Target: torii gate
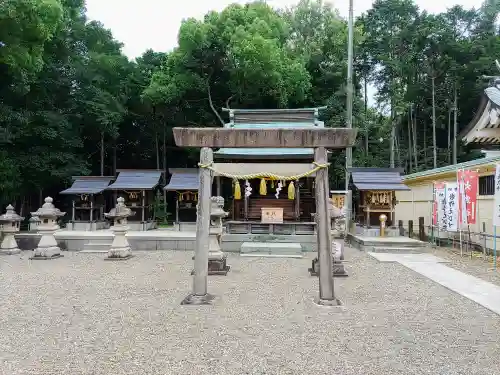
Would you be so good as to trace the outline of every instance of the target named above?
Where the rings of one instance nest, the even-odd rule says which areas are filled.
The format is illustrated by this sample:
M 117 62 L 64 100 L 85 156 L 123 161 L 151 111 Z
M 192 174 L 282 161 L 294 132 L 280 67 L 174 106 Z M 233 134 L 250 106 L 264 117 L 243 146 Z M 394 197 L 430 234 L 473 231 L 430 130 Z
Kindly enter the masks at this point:
M 213 162 L 213 148 L 314 148 L 314 161 L 317 166 L 323 166 L 316 172 L 315 183 L 317 240 L 319 267 L 319 297 L 316 302 L 321 305 L 336 306 L 340 303 L 335 297 L 332 270 L 332 243 L 327 202 L 329 191 L 327 155 L 327 149 L 343 149 L 353 146 L 357 133 L 357 129 L 337 128 L 282 129 L 241 129 L 219 128 L 173 128 L 175 144 L 180 147 L 201 147 L 200 157 L 199 188 L 199 194 L 197 210 L 196 239 L 193 278 L 193 292 L 186 297 L 182 303 L 195 305 L 210 304 L 213 298 L 207 290 L 209 243 L 210 205 L 213 172 L 208 168 Z

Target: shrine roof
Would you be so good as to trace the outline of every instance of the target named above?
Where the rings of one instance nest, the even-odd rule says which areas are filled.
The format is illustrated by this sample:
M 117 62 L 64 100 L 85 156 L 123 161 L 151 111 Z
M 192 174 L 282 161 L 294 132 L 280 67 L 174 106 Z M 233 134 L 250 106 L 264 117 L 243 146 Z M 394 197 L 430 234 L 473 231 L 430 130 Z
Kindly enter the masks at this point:
M 316 108 L 276 109 L 230 109 L 224 108 L 223 110 L 229 113 L 230 122 L 224 125 L 225 128 L 250 129 L 288 128 L 295 129 L 299 129 L 315 127 L 324 127 L 324 123 L 318 120 L 319 112 L 327 107 L 318 107 Z M 306 159 L 313 158 L 315 151 L 311 148 L 298 149 L 276 148 L 240 148 L 236 149 L 226 148 L 221 148 L 213 154 L 217 158 L 252 158 L 256 159 L 269 157 L 275 159 L 285 158 Z
M 295 148 L 291 149 L 287 148 L 222 148 L 214 153 L 216 157 L 230 157 L 235 158 L 239 157 L 244 158 L 260 158 L 264 157 L 283 158 L 312 158 L 314 154 L 314 149 L 310 148 Z M 321 120 L 314 122 L 277 122 L 255 123 L 229 123 L 225 125 L 226 128 L 245 129 L 277 129 L 281 128 L 300 129 L 306 129 L 314 127 L 324 128 L 324 124 Z
M 119 174 L 115 182 L 107 187 L 106 190 L 151 190 L 155 188 L 159 183 L 162 171 L 156 170 L 118 170 Z
M 455 165 L 451 165 L 423 171 L 406 175 L 402 178 L 406 182 L 411 182 L 423 180 L 443 178 L 450 174 L 455 175 L 458 170 L 463 169 L 480 169 L 484 170 L 487 166 L 491 173 L 494 173 L 495 165 L 500 162 L 500 156 L 495 156 L 491 157 L 485 157 L 461 163 Z
M 73 176 L 73 183 L 71 187 L 60 192 L 60 194 L 70 195 L 73 194 L 77 195 L 80 194 L 96 194 L 100 193 L 106 189 L 110 183 L 114 178 L 113 176 Z
M 410 190 L 403 182 L 402 177 L 403 169 L 397 168 L 350 168 L 353 184 L 355 185 L 358 190 L 366 191 L 369 190 L 386 190 L 393 191 Z
M 169 191 L 182 190 L 188 190 L 197 191 L 199 187 L 199 170 L 196 168 L 172 168 L 168 170 L 171 175 L 170 181 L 167 186 L 163 189 Z
M 490 145 L 500 145 L 500 90 L 496 80 L 486 88 L 482 94 L 480 104 L 473 118 L 465 128 L 460 132 L 459 136 L 465 144 Z

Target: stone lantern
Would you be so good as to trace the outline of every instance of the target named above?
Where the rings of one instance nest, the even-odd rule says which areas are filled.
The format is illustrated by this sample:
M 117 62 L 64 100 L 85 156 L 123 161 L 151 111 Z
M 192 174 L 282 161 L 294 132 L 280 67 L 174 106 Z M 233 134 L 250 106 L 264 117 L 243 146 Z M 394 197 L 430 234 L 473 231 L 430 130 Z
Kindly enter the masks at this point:
M 64 216 L 66 212 L 62 212 L 53 205 L 53 199 L 50 197 L 45 197 L 45 203 L 36 212 L 32 212 L 31 215 L 39 218 L 39 224 L 37 230 L 41 237 L 37 247 L 34 251 L 34 255 L 29 259 L 36 260 L 43 260 L 54 259 L 62 256 L 56 240 L 54 234 L 60 227 L 57 223 L 58 218 Z
M 124 204 L 125 200 L 122 196 L 117 199 L 117 205 L 108 213 L 104 213 L 105 217 L 113 221 L 113 225 L 110 229 L 114 232 L 114 238 L 105 260 L 125 260 L 131 258 L 133 255 L 130 246 L 126 237 L 126 234 L 129 228 L 127 225 L 127 218 L 135 213 Z
M 332 274 L 334 277 L 343 276 L 348 276 L 347 272 L 344 265 L 344 243 L 339 241 L 332 241 Z M 311 276 L 319 276 L 319 263 L 318 258 L 312 259 L 312 265 L 309 271 Z
M 20 228 L 20 223 L 25 219 L 16 213 L 13 206 L 9 205 L 6 209 L 6 213 L 0 216 L 0 231 L 4 232 L 4 237 L 0 245 L 0 254 L 11 255 L 20 253 L 21 251 L 18 247 L 17 243 L 15 239 L 15 233 L 19 232 Z
M 223 253 L 221 247 L 221 239 L 223 230 L 222 219 L 228 216 L 228 213 L 223 210 L 224 202 L 224 197 L 216 196 L 211 198 L 210 213 L 209 242 L 208 267 L 208 275 L 227 275 L 230 268 L 226 263 L 226 254 Z M 191 274 L 195 274 L 193 270 Z M 193 255 L 193 261 L 195 258 Z
M 40 223 L 40 219 L 38 217 L 34 216 L 32 216 L 29 220 L 29 230 L 30 232 L 34 231 L 36 232 Z
M 226 275 L 230 268 L 230 267 L 226 265 L 226 254 L 223 253 L 221 249 L 221 239 L 223 231 L 222 219 L 228 216 L 228 213 L 224 211 L 224 198 L 220 196 L 211 197 L 210 219 L 211 218 L 209 233 L 209 240 L 208 273 L 210 275 Z

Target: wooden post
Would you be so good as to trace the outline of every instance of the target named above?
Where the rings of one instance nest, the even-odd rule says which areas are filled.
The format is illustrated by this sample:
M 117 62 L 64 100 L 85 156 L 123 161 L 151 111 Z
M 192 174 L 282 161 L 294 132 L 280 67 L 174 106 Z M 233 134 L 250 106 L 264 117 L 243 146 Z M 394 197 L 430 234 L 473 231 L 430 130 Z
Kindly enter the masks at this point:
M 297 221 L 300 221 L 300 191 L 299 182 L 297 179 L 295 186 L 295 217 Z
M 483 238 L 484 243 L 483 248 L 483 260 L 486 260 L 487 254 L 487 241 L 486 224 L 484 221 L 482 224 L 482 229 L 484 240 Z
M 419 240 L 424 241 L 425 241 L 425 230 L 424 217 L 419 217 Z
M 163 206 L 164 212 L 163 212 L 165 223 L 167 222 L 167 200 L 166 191 L 167 190 L 163 189 Z
M 366 211 L 366 228 L 370 228 L 371 225 L 370 224 L 371 219 L 370 206 L 371 203 L 366 199 L 366 192 L 362 192 L 362 203 L 364 204 L 366 203 L 365 209 Z
M 413 238 L 413 220 L 409 220 L 408 225 L 408 236 L 409 238 Z
M 331 234 L 329 222 L 329 215 L 327 202 L 328 188 L 328 168 L 322 168 L 316 174 L 315 183 L 316 205 L 317 244 L 318 248 L 319 272 L 319 297 L 318 304 L 325 305 L 337 305 L 340 303 L 335 299 L 334 289 L 334 285 L 332 265 L 331 242 Z M 327 153 L 325 147 L 319 147 L 315 149 L 315 162 L 319 164 L 323 164 L 327 163 Z
M 146 203 L 145 194 L 145 190 L 142 190 L 142 216 L 141 216 L 143 224 L 145 221 L 145 207 Z
M 210 205 L 212 172 L 206 168 L 200 168 L 199 175 L 200 182 L 197 209 L 196 236 L 194 264 L 193 279 L 193 292 L 182 301 L 182 304 L 191 304 L 195 305 L 208 304 L 214 298 L 207 293 L 208 260 L 209 250 Z M 203 147 L 200 154 L 200 164 L 205 165 L 213 163 L 213 152 L 211 148 Z
M 249 198 L 245 193 L 245 185 L 243 185 L 242 192 L 242 193 L 244 196 L 244 218 L 246 222 L 248 220 L 249 202 Z
M 91 220 L 89 220 L 91 224 L 91 228 L 92 227 L 93 215 L 93 210 L 94 208 L 93 203 L 94 199 L 93 195 L 90 195 L 90 210 L 89 219 Z
M 177 191 L 176 202 L 176 223 L 179 224 L 179 194 Z M 179 228 L 180 230 L 180 227 Z
M 395 192 L 393 191 L 394 192 L 390 192 L 390 197 L 391 201 L 390 205 L 391 209 L 390 216 L 391 214 L 391 227 L 394 228 L 395 228 L 396 224 L 395 209 L 395 204 L 394 206 L 395 198 Z

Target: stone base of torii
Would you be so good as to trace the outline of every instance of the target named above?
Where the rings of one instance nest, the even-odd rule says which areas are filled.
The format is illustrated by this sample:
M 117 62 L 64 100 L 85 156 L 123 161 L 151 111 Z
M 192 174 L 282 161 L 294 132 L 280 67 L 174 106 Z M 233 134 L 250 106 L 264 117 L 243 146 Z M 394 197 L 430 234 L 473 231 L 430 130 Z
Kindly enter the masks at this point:
M 196 244 L 194 261 L 193 280 L 193 291 L 181 303 L 187 305 L 199 305 L 212 303 L 214 296 L 208 293 L 207 284 L 209 257 L 210 209 L 211 202 L 212 174 L 211 169 L 206 167 L 213 164 L 213 148 L 314 148 L 314 161 L 316 165 L 323 166 L 316 173 L 315 181 L 316 215 L 319 276 L 319 295 L 315 302 L 319 305 L 328 306 L 338 306 L 342 304 L 335 296 L 332 264 L 332 242 L 329 219 L 328 195 L 329 191 L 327 149 L 344 149 L 353 145 L 356 137 L 357 130 L 344 128 L 279 129 L 267 129 L 263 130 L 220 128 L 173 128 L 176 145 L 180 147 L 201 147 L 200 155 L 199 190 L 197 210 Z

